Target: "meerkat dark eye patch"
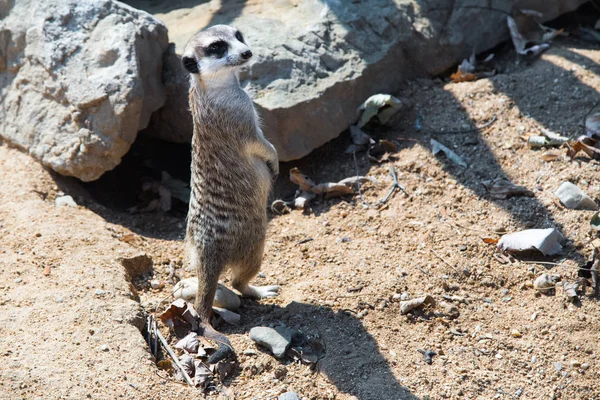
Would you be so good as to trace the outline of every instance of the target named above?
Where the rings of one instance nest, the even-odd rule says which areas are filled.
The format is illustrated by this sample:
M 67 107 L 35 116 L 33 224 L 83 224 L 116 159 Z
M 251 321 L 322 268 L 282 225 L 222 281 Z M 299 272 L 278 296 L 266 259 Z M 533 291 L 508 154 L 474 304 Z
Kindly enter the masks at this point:
M 213 56 L 217 58 L 221 58 L 226 54 L 228 47 L 227 42 L 223 40 L 219 40 L 212 43 L 206 48 L 205 49 L 205 54 L 208 56 Z
M 191 73 L 197 74 L 199 71 L 198 65 L 195 59 L 191 57 L 188 57 L 184 56 L 183 58 L 182 56 L 182 63 L 185 69 Z
M 238 30 L 235 34 L 236 39 L 243 43 L 245 43 L 242 33 L 239 31 Z

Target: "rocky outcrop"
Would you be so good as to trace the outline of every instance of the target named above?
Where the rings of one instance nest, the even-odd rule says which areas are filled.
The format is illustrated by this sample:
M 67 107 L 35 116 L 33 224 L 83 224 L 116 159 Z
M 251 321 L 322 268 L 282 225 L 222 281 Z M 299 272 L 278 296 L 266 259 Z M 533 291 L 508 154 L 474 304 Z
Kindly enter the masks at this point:
M 134 141 L 139 130 L 146 127 L 152 113 L 164 104 L 165 96 L 161 80 L 162 56 L 168 44 L 166 27 L 149 14 L 116 1 L 108 0 L 17 0 L 0 2 L 0 136 L 28 152 L 45 165 L 62 174 L 74 176 L 86 181 L 97 179 L 102 173 L 115 167 Z
M 243 83 L 254 99 L 264 121 L 264 133 L 275 145 L 282 161 L 299 158 L 338 135 L 356 120 L 356 108 L 370 95 L 380 92 L 394 92 L 404 80 L 415 77 L 436 75 L 458 63 L 475 49 L 479 52 L 490 48 L 509 37 L 505 13 L 497 10 L 464 6 L 464 2 L 420 2 L 415 0 L 331 1 L 314 0 L 286 1 L 221 2 L 221 6 L 215 6 L 215 2 L 205 2 L 193 8 L 175 10 L 167 3 L 130 0 L 134 6 L 145 7 L 168 25 L 170 38 L 175 44 L 175 51 L 168 54 L 164 78 L 168 99 L 164 108 L 153 115 L 147 133 L 175 142 L 189 141 L 192 133 L 190 116 L 187 112 L 187 75 L 179 66 L 176 53 L 182 51 L 185 41 L 203 27 L 218 23 L 232 24 L 241 29 L 256 55 L 255 63 L 242 74 Z M 513 6 L 541 11 L 547 20 L 577 8 L 585 0 L 507 0 L 496 6 L 509 13 Z

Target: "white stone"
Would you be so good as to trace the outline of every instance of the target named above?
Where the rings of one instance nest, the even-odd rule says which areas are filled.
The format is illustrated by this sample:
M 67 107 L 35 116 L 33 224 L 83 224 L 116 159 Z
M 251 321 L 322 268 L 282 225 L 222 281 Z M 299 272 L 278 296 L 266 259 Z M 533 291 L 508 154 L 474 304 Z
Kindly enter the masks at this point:
M 64 195 L 66 196 L 57 197 L 55 200 L 55 206 L 59 207 L 66 206 L 73 207 L 77 207 L 77 205 L 71 195 Z
M 165 98 L 161 80 L 162 57 L 167 45 L 167 31 L 163 24 L 148 14 L 113 0 L 21 0 L 0 2 L 0 125 L 0 135 L 59 173 L 76 177 L 90 182 L 117 165 L 135 139 L 138 131 L 146 126 L 152 112 L 162 106 Z

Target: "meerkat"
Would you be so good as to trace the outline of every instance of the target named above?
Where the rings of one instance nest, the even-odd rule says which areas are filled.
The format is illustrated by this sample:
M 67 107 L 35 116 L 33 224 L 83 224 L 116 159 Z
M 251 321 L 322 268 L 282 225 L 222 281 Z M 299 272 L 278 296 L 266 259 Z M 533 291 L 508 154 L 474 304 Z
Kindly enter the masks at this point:
M 220 343 L 219 349 L 208 362 L 214 363 L 234 353 L 229 340 L 211 326 L 212 305 L 220 275 L 228 268 L 233 276 L 232 286 L 245 297 L 262 298 L 278 295 L 279 286 L 256 287 L 248 283 L 258 273 L 262 263 L 267 223 L 267 202 L 272 183 L 279 172 L 278 156 L 274 147 L 263 135 L 252 100 L 239 84 L 239 68 L 250 60 L 252 52 L 238 29 L 224 25 L 216 25 L 194 35 L 185 47 L 181 62 L 190 75 L 189 104 L 193 120 L 191 179 L 191 194 L 187 220 L 186 239 L 189 258 L 198 275 L 198 293 L 194 305 L 200 317 L 200 333 Z

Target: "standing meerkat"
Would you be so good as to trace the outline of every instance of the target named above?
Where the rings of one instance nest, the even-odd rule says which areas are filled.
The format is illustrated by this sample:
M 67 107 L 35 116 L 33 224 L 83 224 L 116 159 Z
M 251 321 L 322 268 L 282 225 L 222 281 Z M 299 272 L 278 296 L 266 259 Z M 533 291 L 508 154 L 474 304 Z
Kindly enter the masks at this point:
M 198 290 L 195 307 L 200 317 L 200 333 L 220 343 L 219 349 L 208 362 L 214 363 L 234 352 L 226 336 L 213 329 L 210 323 L 213 303 L 219 278 L 224 269 L 230 269 L 233 276 L 232 286 L 244 296 L 255 298 L 276 296 L 280 286 L 253 287 L 248 283 L 259 271 L 262 261 L 267 223 L 267 202 L 273 179 L 278 173 L 278 157 L 274 146 L 266 140 L 259 126 L 259 119 L 251 99 L 238 83 L 239 67 L 252 58 L 252 53 L 238 29 L 224 25 L 216 25 L 194 35 L 185 47 L 181 63 L 190 73 L 189 103 L 194 125 L 192 144 L 191 191 L 186 236 L 189 258 L 198 275 Z

